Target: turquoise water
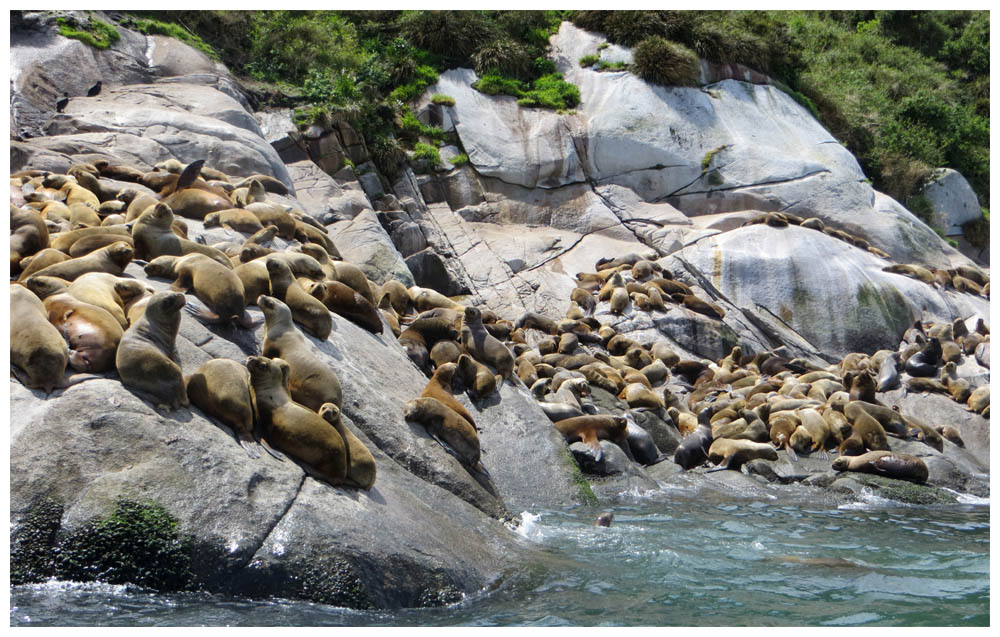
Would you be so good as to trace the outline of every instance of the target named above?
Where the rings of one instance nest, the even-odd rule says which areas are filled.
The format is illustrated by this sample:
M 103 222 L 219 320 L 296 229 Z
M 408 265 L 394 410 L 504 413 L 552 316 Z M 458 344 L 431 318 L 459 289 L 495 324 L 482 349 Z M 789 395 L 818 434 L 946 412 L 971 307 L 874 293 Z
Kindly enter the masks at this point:
M 874 499 L 837 508 L 718 498 L 711 502 L 664 492 L 612 506 L 616 519 L 610 528 L 594 528 L 592 522 L 601 509 L 581 508 L 524 512 L 523 541 L 538 544 L 548 558 L 518 569 L 497 586 L 447 608 L 378 612 L 361 612 L 290 600 L 237 600 L 202 594 L 159 594 L 132 587 L 56 582 L 11 588 L 11 625 L 231 625 L 236 626 L 405 625 L 545 626 L 646 625 L 848 626 L 865 625 L 989 625 L 989 504 L 936 507 L 903 507 Z

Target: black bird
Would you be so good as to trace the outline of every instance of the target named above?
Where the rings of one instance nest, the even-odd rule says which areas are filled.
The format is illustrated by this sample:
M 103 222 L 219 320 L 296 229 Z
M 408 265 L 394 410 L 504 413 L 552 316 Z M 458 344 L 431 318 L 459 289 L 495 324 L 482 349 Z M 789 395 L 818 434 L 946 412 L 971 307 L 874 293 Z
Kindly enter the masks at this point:
M 63 97 L 56 102 L 56 112 L 62 113 L 65 107 L 67 106 L 69 101 L 69 97 L 67 92 L 63 92 Z
M 87 94 L 88 97 L 92 97 L 96 96 L 100 93 L 102 86 L 102 82 L 99 80 L 94 86 L 90 88 Z

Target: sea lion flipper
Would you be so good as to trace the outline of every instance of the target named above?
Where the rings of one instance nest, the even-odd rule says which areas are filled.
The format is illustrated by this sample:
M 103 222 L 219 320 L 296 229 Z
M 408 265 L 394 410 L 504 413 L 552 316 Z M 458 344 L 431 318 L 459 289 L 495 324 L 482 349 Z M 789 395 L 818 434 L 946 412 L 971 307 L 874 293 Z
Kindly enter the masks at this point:
M 256 442 L 250 434 L 244 433 L 238 434 L 238 441 L 241 446 L 246 452 L 251 459 L 258 459 L 260 456 Z
M 819 449 L 815 454 L 816 458 L 823 461 L 827 461 L 830 459 L 829 456 L 825 450 Z
M 264 448 L 266 452 L 279 461 L 284 461 L 285 458 L 283 454 L 272 448 L 263 437 L 258 439 L 258 443 Z
M 204 166 L 205 160 L 201 159 L 193 162 L 187 165 L 179 176 L 175 187 L 175 191 L 190 187 L 200 175 L 201 168 Z
M 792 447 L 790 443 L 785 443 L 785 449 L 787 454 L 789 458 L 792 462 L 798 462 L 798 457 L 796 453 Z
M 246 329 L 254 329 L 263 322 L 259 320 L 255 321 L 245 309 L 236 319 L 237 324 Z
M 198 307 L 189 301 L 185 306 L 185 311 L 193 316 L 202 323 L 211 324 L 216 324 L 220 323 L 224 320 L 216 314 L 205 308 Z

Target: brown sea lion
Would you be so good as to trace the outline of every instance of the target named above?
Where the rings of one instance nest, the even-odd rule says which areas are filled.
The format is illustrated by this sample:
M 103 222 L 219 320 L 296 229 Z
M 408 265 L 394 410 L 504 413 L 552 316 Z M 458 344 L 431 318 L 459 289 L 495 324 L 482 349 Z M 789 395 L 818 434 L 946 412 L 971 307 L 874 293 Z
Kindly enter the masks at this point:
M 481 462 L 480 442 L 475 430 L 468 422 L 451 409 L 434 398 L 423 397 L 409 401 L 404 406 L 404 419 L 422 424 L 430 435 L 460 462 L 474 477 L 478 475 L 482 479 L 489 480 L 489 476 Z
M 122 384 L 153 402 L 158 407 L 172 410 L 189 404 L 180 367 L 176 361 L 175 341 L 181 319 L 180 310 L 186 305 L 184 295 L 176 292 L 159 292 L 151 297 L 142 316 L 125 331 L 118 346 L 115 362 Z
M 294 326 L 291 311 L 286 304 L 271 296 L 261 296 L 257 303 L 265 315 L 266 329 L 265 337 L 262 346 L 262 354 L 268 358 L 282 358 L 291 369 L 288 384 L 292 399 L 316 412 L 325 403 L 330 402 L 342 407 L 343 394 L 338 376 L 313 353 L 306 339 Z
M 72 281 L 89 272 L 103 272 L 112 274 L 117 276 L 121 275 L 133 256 L 133 248 L 125 242 L 116 242 L 87 255 L 54 264 L 37 271 L 34 275 L 58 277 L 67 281 Z
M 120 324 L 124 330 L 128 325 L 125 309 L 127 303 L 143 295 L 146 288 L 136 279 L 123 278 L 107 273 L 88 273 L 79 277 L 69 285 L 67 291 L 79 300 L 102 308 L 109 312 Z
M 245 363 L 250 373 L 255 409 L 266 440 L 280 450 L 300 460 L 322 479 L 335 486 L 343 484 L 348 474 L 347 444 L 335 428 L 314 411 L 294 401 L 289 391 L 289 365 L 282 359 L 270 359 L 259 356 L 250 356 Z
M 70 357 L 66 342 L 55 326 L 47 321 L 47 313 L 41 300 L 24 286 L 10 285 L 10 359 L 12 370 L 19 381 L 30 389 L 42 389 L 46 394 L 65 385 L 65 372 Z
M 506 379 L 513 375 L 514 367 L 514 356 L 506 346 L 488 333 L 483 325 L 481 312 L 476 307 L 465 307 L 464 322 L 460 341 L 465 349 L 478 361 L 491 366 L 498 371 L 497 385 L 501 384 Z
M 12 274 L 17 274 L 20 270 L 20 261 L 24 258 L 35 254 L 49 245 L 49 233 L 44 219 L 36 212 L 11 206 L 10 211 L 10 266 Z
M 628 445 L 627 434 L 627 421 L 623 416 L 602 415 L 584 415 L 561 420 L 553 424 L 563 436 L 567 443 L 580 442 L 591 447 L 596 452 L 596 458 L 599 462 L 604 457 L 598 441 L 607 439 L 619 446 L 630 460 L 634 460 Z
M 186 392 L 191 403 L 209 415 L 221 421 L 232 429 L 238 441 L 250 458 L 259 458 L 259 453 L 254 435 L 254 420 L 249 371 L 244 365 L 229 359 L 213 359 L 202 364 L 195 373 L 185 378 Z
M 476 400 L 480 400 L 496 391 L 498 387 L 498 378 L 484 365 L 475 360 L 467 354 L 462 354 L 457 363 L 459 371 L 465 385 L 472 397 Z
M 313 285 L 309 291 L 313 296 L 321 301 L 328 309 L 345 318 L 366 330 L 375 334 L 381 334 L 383 330 L 383 325 L 380 314 L 366 298 L 348 286 L 338 281 L 324 281 Z
M 709 473 L 724 470 L 740 470 L 743 464 L 751 460 L 760 458 L 773 461 L 778 460 L 777 452 L 771 444 L 759 443 L 748 440 L 723 438 L 713 440 L 708 452 L 708 458 L 710 462 L 720 466 L 707 472 Z
M 179 257 L 167 255 L 158 257 L 149 262 L 143 269 L 148 276 L 168 278 L 174 281 L 170 289 L 174 291 L 185 292 L 191 290 L 208 308 L 208 312 L 200 310 L 192 312 L 200 321 L 212 323 L 227 322 L 234 318 L 244 327 L 251 327 L 252 323 L 245 309 L 244 289 L 240 278 L 231 270 L 204 255 L 195 253 Z
M 253 213 L 236 207 L 212 212 L 205 215 L 203 222 L 204 228 L 217 227 L 221 227 L 244 233 L 255 233 L 265 228 Z
M 352 486 L 368 491 L 374 484 L 376 477 L 376 463 L 370 451 L 342 421 L 340 409 L 332 403 L 325 403 L 319 410 L 319 416 L 331 424 L 345 442 L 346 454 L 347 473 L 343 485 Z
M 333 323 L 330 312 L 323 302 L 308 294 L 293 278 L 291 269 L 283 260 L 275 258 L 272 254 L 266 258 L 266 265 L 269 275 L 271 292 L 274 297 L 288 305 L 294 320 L 309 334 L 321 340 L 326 340 L 332 331 Z
M 135 248 L 136 258 L 150 260 L 163 255 L 181 256 L 186 254 L 195 253 L 205 254 L 222 264 L 231 267 L 230 259 L 221 251 L 178 236 L 172 229 L 174 214 L 168 205 L 160 202 L 140 215 L 133 223 L 132 232 Z
M 874 474 L 890 478 L 900 479 L 918 483 L 925 483 L 928 477 L 928 468 L 922 459 L 911 455 L 879 450 L 867 452 L 858 456 L 841 456 L 833 461 L 832 468 L 837 471 L 850 471 Z
M 436 369 L 430 380 L 424 388 L 420 396 L 434 398 L 452 409 L 469 423 L 476 430 L 476 424 L 472 416 L 464 406 L 456 400 L 452 391 L 452 380 L 458 367 L 456 363 L 444 363 Z
M 69 260 L 71 258 L 63 252 L 52 248 L 46 248 L 33 255 L 23 258 L 20 262 L 20 274 L 16 280 L 22 282 L 40 270 L 51 265 Z

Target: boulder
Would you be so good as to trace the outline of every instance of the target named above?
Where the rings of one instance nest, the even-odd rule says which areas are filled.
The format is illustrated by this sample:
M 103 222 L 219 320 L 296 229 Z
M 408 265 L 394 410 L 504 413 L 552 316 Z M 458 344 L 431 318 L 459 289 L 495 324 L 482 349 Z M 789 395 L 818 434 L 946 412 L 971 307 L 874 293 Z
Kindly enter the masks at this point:
M 977 196 L 965 178 L 955 170 L 946 167 L 937 170 L 921 192 L 930 202 L 933 208 L 933 224 L 942 229 L 946 235 L 963 235 L 962 225 L 983 216 Z

